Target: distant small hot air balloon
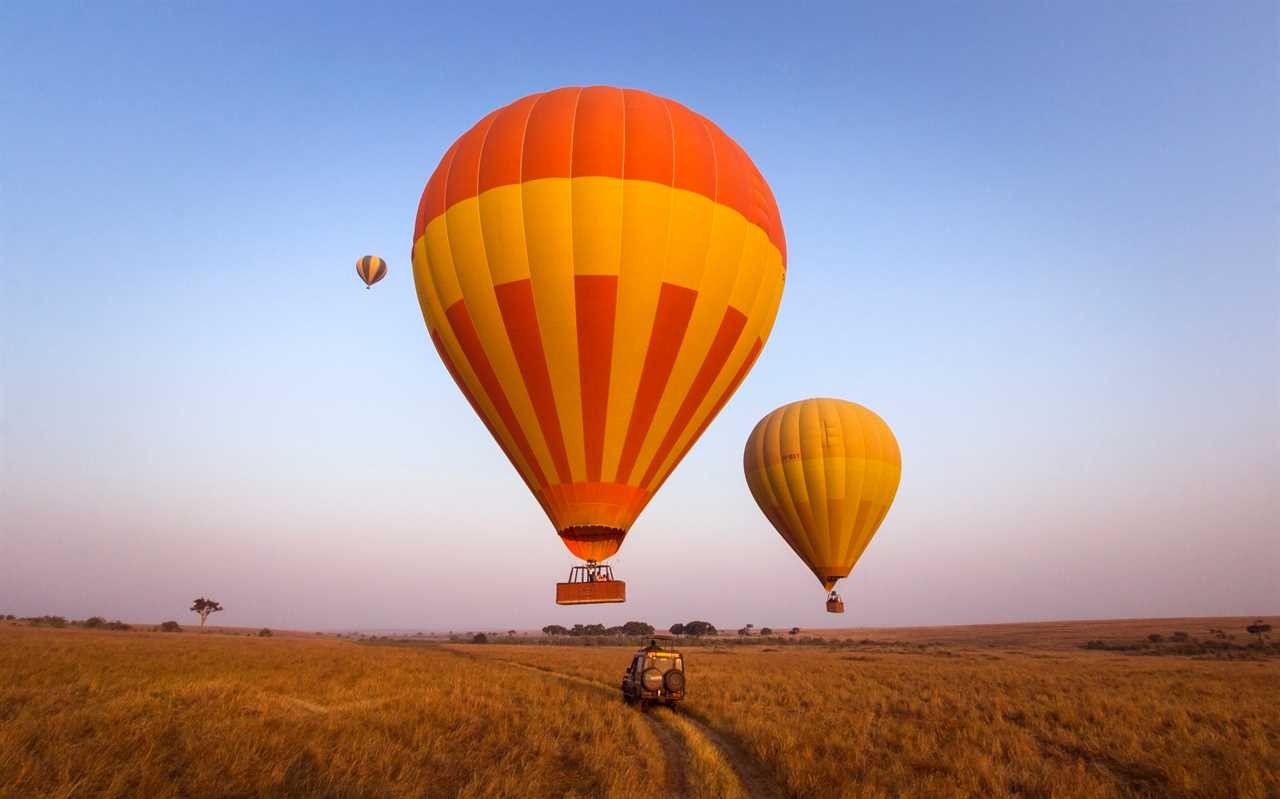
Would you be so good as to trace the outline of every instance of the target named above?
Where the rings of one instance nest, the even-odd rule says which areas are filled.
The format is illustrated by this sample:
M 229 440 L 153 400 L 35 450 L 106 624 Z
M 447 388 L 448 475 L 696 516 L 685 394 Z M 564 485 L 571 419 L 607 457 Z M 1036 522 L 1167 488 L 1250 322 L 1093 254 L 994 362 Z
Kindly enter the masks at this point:
M 785 245 L 779 212 L 769 187 L 744 150 L 711 122 L 673 101 L 641 91 L 597 86 L 564 88 L 525 97 L 487 115 L 450 147 L 424 189 L 414 230 L 413 275 L 428 331 L 447 370 L 545 511 L 566 547 L 587 565 L 574 567 L 568 583 L 557 584 L 557 603 L 624 601 L 626 587 L 601 563 L 618 550 L 636 518 L 745 378 L 768 338 L 780 301 L 785 276 Z
M 834 590 L 835 583 L 849 574 L 885 518 L 898 488 L 901 472 L 900 450 L 892 431 L 880 417 L 863 406 L 838 399 L 808 399 L 782 406 L 761 419 L 749 436 L 744 453 L 744 469 L 748 486 L 758 505 L 789 546 L 813 572 L 829 593 L 827 607 L 830 612 L 843 612 L 843 602 Z
M 356 260 L 356 270 L 358 275 L 365 283 L 367 289 L 385 277 L 388 271 L 386 262 L 381 257 L 366 255 Z

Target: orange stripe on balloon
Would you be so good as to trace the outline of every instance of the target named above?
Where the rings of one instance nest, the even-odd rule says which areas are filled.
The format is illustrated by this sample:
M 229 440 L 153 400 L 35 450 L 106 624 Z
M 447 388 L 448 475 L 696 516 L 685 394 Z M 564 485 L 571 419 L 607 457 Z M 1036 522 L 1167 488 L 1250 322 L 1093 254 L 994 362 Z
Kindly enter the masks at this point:
M 576 315 L 585 455 L 588 482 L 599 482 L 601 477 L 615 323 L 618 275 L 579 275 L 574 278 L 576 298 Z
M 661 467 L 698 408 L 702 403 L 731 354 L 747 321 L 746 315 L 731 306 L 726 309 L 719 328 L 703 363 L 690 386 L 688 393 L 676 413 L 666 435 L 657 449 L 639 485 L 648 485 Z
M 517 364 L 561 483 L 571 482 L 563 432 L 561 428 L 541 338 L 530 279 L 523 279 L 494 286 L 497 302 Z
M 571 87 L 556 90 L 542 95 L 530 113 L 522 147 L 522 181 L 553 177 L 569 177 L 572 157 L 572 145 L 574 116 L 581 88 Z
M 707 128 L 701 118 L 679 104 L 667 101 L 672 126 L 675 160 L 673 184 L 675 188 L 688 190 L 717 201 L 716 153 Z
M 455 142 L 446 152 L 428 182 L 424 190 L 415 226 L 414 243 L 423 236 L 430 221 L 442 215 L 446 211 L 445 192 L 448 175 L 460 142 Z
M 430 334 L 433 343 L 447 370 L 476 414 L 499 446 L 523 481 L 535 495 L 539 502 L 546 507 L 537 487 L 530 483 L 524 472 L 516 461 L 506 449 L 499 434 L 484 412 L 476 398 L 469 388 L 448 352 L 438 331 L 432 330 Z
M 708 427 L 727 403 L 751 369 L 763 348 L 763 341 L 758 337 L 741 366 L 710 411 L 679 453 L 678 457 L 672 462 L 672 469 L 681 462 Z M 659 475 L 659 482 L 647 488 L 651 493 L 656 492 L 670 471 L 665 475 Z
M 539 488 L 545 487 L 548 483 L 516 418 L 511 406 L 485 353 L 464 300 L 458 300 L 446 311 L 446 315 L 467 360 L 488 397 L 534 475 Z
M 695 290 L 664 282 L 661 287 L 655 319 L 638 386 L 633 410 L 620 458 L 616 479 L 622 483 L 629 482 L 630 475 L 669 379 L 692 313 L 697 295 Z
M 622 93 L 614 89 L 596 86 L 584 89 L 580 95 L 575 115 L 571 171 L 572 176 L 598 176 L 623 177 L 625 107 Z
M 638 487 L 617 483 L 587 482 L 568 485 L 552 485 L 546 489 L 546 501 L 553 524 L 559 529 L 572 526 L 603 526 L 627 529 L 651 498 L 652 494 Z
M 481 157 L 489 130 L 498 112 L 494 112 L 485 117 L 458 140 L 456 154 L 448 175 L 445 190 L 445 207 L 451 207 L 461 201 L 478 195 L 479 189 L 479 170 Z
M 679 103 L 636 90 L 599 87 L 568 87 L 522 98 L 489 115 L 460 138 L 445 155 L 428 182 L 416 221 L 414 240 L 421 238 L 428 223 L 455 203 L 495 187 L 544 178 L 602 176 L 651 181 L 700 194 L 734 209 L 765 231 L 786 261 L 785 239 L 775 199 L 752 161 L 742 148 L 714 124 Z
M 523 145 L 530 113 L 543 95 L 533 95 L 521 99 L 500 110 L 495 117 L 489 131 L 479 168 L 479 179 L 478 190 L 482 193 L 492 188 L 521 182 L 522 155 Z
M 646 180 L 665 185 L 671 185 L 673 177 L 673 159 L 670 117 L 667 104 L 661 99 L 648 93 L 624 89 L 625 111 L 625 139 L 624 178 Z

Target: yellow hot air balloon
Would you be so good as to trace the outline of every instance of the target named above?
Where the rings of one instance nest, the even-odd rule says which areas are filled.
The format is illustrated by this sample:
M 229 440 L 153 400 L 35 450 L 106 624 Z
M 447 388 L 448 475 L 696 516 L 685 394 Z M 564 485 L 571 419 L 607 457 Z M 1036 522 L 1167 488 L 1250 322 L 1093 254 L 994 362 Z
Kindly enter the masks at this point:
M 624 601 L 625 590 L 600 563 L 615 553 L 638 515 L 743 380 L 768 338 L 782 294 L 785 266 L 783 229 L 771 191 L 745 152 L 713 123 L 672 101 L 637 90 L 598 87 L 565 88 L 526 97 L 489 114 L 451 146 L 426 185 L 419 208 L 413 242 L 414 281 L 429 333 L 445 366 L 546 513 L 569 551 L 588 563 L 557 588 L 559 602 Z
M 901 474 L 901 459 L 897 441 L 887 424 L 877 415 L 861 405 L 837 399 L 816 398 L 786 404 L 764 417 L 751 432 L 744 451 L 744 469 L 748 486 L 758 505 L 786 542 L 818 578 L 829 594 L 827 608 L 830 612 L 843 612 L 843 603 L 834 589 L 836 582 L 849 574 L 883 521 L 895 497 Z
M 388 270 L 385 260 L 377 256 L 367 255 L 357 259 L 356 270 L 358 275 L 366 285 L 367 289 L 385 277 Z

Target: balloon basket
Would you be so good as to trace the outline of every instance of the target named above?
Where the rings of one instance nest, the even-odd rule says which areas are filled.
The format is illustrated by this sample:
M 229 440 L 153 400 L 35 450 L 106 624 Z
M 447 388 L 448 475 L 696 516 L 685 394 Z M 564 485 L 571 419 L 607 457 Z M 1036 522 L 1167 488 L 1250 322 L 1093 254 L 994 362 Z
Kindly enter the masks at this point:
M 556 583 L 556 603 L 562 605 L 594 604 L 605 603 L 622 603 L 626 600 L 625 582 L 613 579 L 611 566 L 588 562 L 588 565 L 572 567 L 568 582 Z
M 830 613 L 845 613 L 844 602 L 836 592 L 832 591 L 828 596 L 826 603 L 826 610 Z

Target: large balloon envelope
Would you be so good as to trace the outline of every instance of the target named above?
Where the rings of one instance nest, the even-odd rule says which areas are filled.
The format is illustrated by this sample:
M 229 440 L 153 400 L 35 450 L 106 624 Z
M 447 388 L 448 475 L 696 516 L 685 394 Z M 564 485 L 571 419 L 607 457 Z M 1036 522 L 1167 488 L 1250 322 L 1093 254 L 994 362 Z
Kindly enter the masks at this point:
M 901 477 L 901 457 L 896 439 L 887 424 L 877 415 L 861 405 L 837 399 L 808 399 L 784 405 L 764 417 L 751 432 L 744 451 L 744 470 L 748 486 L 758 505 L 781 536 L 830 593 L 827 610 L 843 612 L 843 604 L 834 590 L 835 583 L 849 574 L 882 523 L 894 499 Z
M 783 289 L 786 256 L 782 225 L 771 191 L 746 153 L 714 124 L 675 102 L 633 89 L 572 87 L 531 95 L 489 114 L 450 147 L 427 184 L 418 211 L 413 250 L 414 278 L 430 337 L 451 375 L 532 492 L 572 554 L 592 564 L 614 555 L 638 515 L 743 380 L 769 336 Z

